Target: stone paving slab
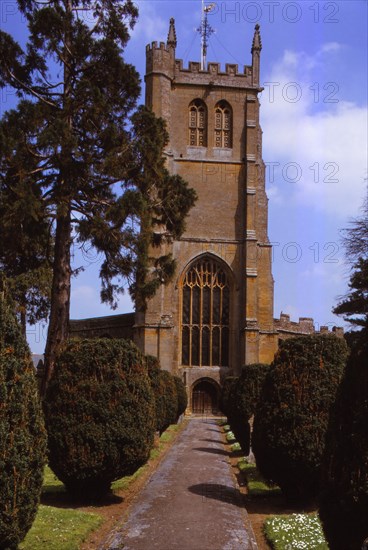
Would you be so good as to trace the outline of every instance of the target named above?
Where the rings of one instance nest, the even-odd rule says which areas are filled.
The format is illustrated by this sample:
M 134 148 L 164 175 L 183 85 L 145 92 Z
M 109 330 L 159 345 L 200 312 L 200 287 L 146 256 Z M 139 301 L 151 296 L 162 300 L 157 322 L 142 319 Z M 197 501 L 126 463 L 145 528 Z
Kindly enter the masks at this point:
M 256 550 L 257 546 L 247 513 L 243 505 L 242 497 L 232 474 L 227 452 L 223 446 L 220 430 L 214 418 L 192 418 L 178 437 L 175 443 L 132 505 L 127 520 L 112 533 L 101 550 L 238 550 Z

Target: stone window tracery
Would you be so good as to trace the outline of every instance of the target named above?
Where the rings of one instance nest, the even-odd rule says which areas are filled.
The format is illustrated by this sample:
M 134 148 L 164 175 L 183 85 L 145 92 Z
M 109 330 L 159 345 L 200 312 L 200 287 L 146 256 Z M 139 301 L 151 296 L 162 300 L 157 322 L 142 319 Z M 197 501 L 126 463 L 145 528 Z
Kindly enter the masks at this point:
M 189 146 L 200 146 L 207 147 L 207 110 L 205 105 L 203 101 L 196 99 L 190 103 L 189 108 Z
M 227 275 L 218 262 L 210 258 L 203 258 L 192 265 L 185 275 L 182 290 L 182 364 L 188 366 L 228 366 L 229 348 L 229 322 L 230 290 Z
M 232 110 L 230 106 L 225 100 L 218 102 L 215 108 L 215 121 L 214 146 L 221 148 L 232 148 Z

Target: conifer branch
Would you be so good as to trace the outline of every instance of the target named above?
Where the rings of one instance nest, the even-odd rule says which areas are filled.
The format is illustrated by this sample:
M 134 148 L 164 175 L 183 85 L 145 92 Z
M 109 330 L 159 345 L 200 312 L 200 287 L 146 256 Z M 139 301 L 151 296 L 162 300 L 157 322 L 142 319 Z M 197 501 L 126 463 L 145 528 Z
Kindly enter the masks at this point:
M 8 68 L 8 73 L 11 79 L 13 79 L 20 87 L 22 89 L 29 92 L 32 95 L 44 103 L 52 107 L 56 108 L 57 106 L 55 103 L 48 101 L 41 95 L 37 93 L 34 89 L 23 82 L 17 78 L 13 72 L 9 69 Z

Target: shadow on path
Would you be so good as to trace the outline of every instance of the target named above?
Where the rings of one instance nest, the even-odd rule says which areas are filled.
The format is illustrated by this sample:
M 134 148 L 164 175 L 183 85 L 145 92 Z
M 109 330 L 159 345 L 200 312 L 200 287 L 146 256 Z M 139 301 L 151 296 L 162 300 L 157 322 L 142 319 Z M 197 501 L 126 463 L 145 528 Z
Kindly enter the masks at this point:
M 128 513 L 110 534 L 100 550 L 199 550 L 255 550 L 257 546 L 244 504 L 244 499 L 232 473 L 229 457 L 229 448 L 223 444 L 220 428 L 216 426 L 216 419 L 196 419 L 189 422 L 134 502 Z M 208 444 L 201 447 L 199 442 L 208 440 Z
M 197 448 L 193 448 L 194 451 L 204 452 L 208 453 L 217 454 L 225 456 L 230 456 L 230 453 L 224 450 L 216 448 L 206 447 L 201 447 Z
M 208 498 L 232 504 L 240 507 L 244 507 L 244 503 L 242 495 L 238 489 L 220 484 L 210 483 L 201 483 L 199 484 L 190 486 L 188 489 L 191 493 L 201 496 L 204 498 Z

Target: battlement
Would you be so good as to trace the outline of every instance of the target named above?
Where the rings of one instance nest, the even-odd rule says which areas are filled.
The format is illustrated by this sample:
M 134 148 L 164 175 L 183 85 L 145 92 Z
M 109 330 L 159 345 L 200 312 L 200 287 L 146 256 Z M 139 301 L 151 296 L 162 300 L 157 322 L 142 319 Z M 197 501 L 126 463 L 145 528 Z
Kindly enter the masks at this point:
M 155 41 L 152 44 L 147 46 L 147 76 L 151 73 L 157 73 L 164 74 L 170 77 L 175 85 L 182 84 L 192 84 L 208 86 L 219 86 L 243 88 L 253 88 L 253 70 L 252 66 L 244 65 L 243 72 L 239 71 L 238 64 L 225 63 L 225 70 L 222 70 L 221 64 L 216 62 L 209 62 L 205 70 L 201 70 L 201 63 L 196 61 L 189 61 L 187 67 L 184 68 L 183 59 L 172 59 L 172 50 L 161 41 L 159 47 Z
M 221 71 L 221 64 L 217 62 L 208 62 L 206 70 L 201 70 L 201 66 L 200 62 L 190 61 L 188 63 L 188 68 L 183 67 L 183 59 L 175 59 L 175 67 L 177 71 L 185 73 L 194 73 L 197 75 L 198 73 L 209 74 L 217 74 L 223 76 L 238 76 L 242 78 L 252 75 L 252 67 L 245 65 L 243 69 L 243 72 L 239 72 L 238 68 L 238 64 L 225 63 L 225 71 Z
M 220 63 L 214 62 L 209 62 L 205 64 L 205 68 L 201 70 L 201 63 L 198 61 L 189 61 L 188 67 L 184 67 L 182 59 L 175 59 L 176 39 L 175 23 L 173 18 L 171 18 L 167 43 L 154 41 L 146 46 L 146 77 L 153 74 L 160 75 L 171 79 L 174 84 L 194 84 L 202 86 L 218 86 L 248 88 L 255 88 L 259 91 L 259 55 L 262 47 L 260 39 L 259 26 L 256 25 L 252 48 L 252 65 L 243 65 L 243 71 L 239 70 L 238 64 L 226 63 L 225 70 L 222 70 Z
M 209 74 L 217 74 L 223 76 L 229 75 L 230 76 L 238 76 L 243 78 L 252 75 L 252 66 L 248 65 L 244 65 L 243 72 L 239 72 L 238 64 L 225 63 L 225 71 L 221 71 L 221 64 L 217 62 L 207 62 L 207 69 L 201 71 L 201 63 L 196 61 L 188 61 L 188 67 L 184 67 L 183 60 L 181 59 L 175 59 L 175 69 L 180 72 L 187 73 L 192 73 L 198 75 L 198 73 Z M 153 41 L 152 43 L 146 45 L 146 53 L 151 55 L 156 53 L 163 52 L 170 53 L 172 47 L 164 42 Z
M 166 42 L 160 42 L 154 41 L 150 44 L 147 44 L 146 47 L 146 53 L 155 51 L 156 50 L 164 50 L 167 52 L 169 52 L 170 46 L 165 43 Z
M 315 326 L 313 318 L 304 317 L 300 317 L 298 322 L 292 321 L 290 319 L 290 315 L 282 313 L 280 315 L 280 319 L 274 319 L 274 326 L 279 335 L 279 339 L 286 339 L 286 338 L 298 335 L 327 334 L 331 332 L 340 337 L 343 337 L 344 333 L 344 328 L 333 326 L 331 331 L 329 326 L 324 325 L 319 327 L 319 331 Z

